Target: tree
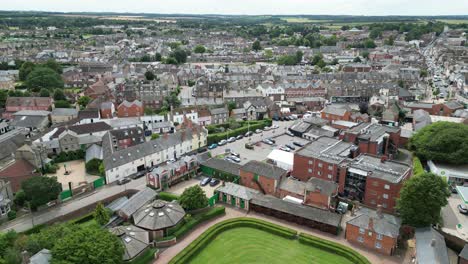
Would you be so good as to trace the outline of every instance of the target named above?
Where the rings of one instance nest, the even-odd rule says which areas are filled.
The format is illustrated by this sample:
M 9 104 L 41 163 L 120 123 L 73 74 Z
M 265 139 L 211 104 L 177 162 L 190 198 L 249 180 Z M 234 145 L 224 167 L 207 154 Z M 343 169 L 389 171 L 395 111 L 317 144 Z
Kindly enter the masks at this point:
M 154 140 L 160 137 L 160 135 L 156 133 L 153 133 L 151 136 L 151 140 Z
M 59 74 L 62 74 L 62 66 L 59 64 L 53 59 L 49 59 L 43 66 L 44 66 L 53 70 Z
M 411 137 L 409 141 L 409 149 L 415 152 L 418 157 L 423 160 L 430 160 L 452 164 L 465 164 L 468 159 L 468 126 L 463 124 L 448 122 L 437 122 L 423 128 Z
M 367 48 L 375 48 L 376 46 L 375 42 L 371 39 L 369 39 L 364 42 L 364 47 Z
M 85 107 L 88 105 L 91 100 L 92 99 L 88 96 L 82 96 L 78 98 L 77 102 L 80 106 L 84 108 Z
M 20 207 L 24 206 L 26 200 L 26 196 L 23 190 L 20 189 L 19 191 L 15 193 L 14 199 L 14 203 L 18 206 Z
M 121 263 L 124 252 L 124 248 L 118 237 L 114 235 L 106 229 L 102 229 L 100 226 L 94 225 L 74 225 L 71 232 L 66 233 L 63 237 L 57 239 L 51 251 L 53 263 L 57 263 L 54 261 L 62 261 L 62 263 L 76 263 L 99 264 L 106 264 Z
M 149 80 L 150 81 L 155 79 L 156 78 L 155 74 L 151 71 L 147 71 L 146 70 L 145 75 L 146 80 Z
M 71 106 L 70 102 L 69 102 L 65 100 L 57 100 L 59 101 L 55 101 L 55 104 L 54 102 L 56 108 L 70 108 Z
M 362 62 L 359 56 L 357 57 L 355 57 L 353 61 L 355 63 L 361 63 Z
M 25 84 L 30 89 L 34 92 L 38 92 L 43 88 L 50 89 L 59 88 L 63 88 L 64 83 L 60 75 L 53 70 L 49 68 L 45 67 L 35 67 L 28 75 Z
M 318 62 L 322 60 L 323 62 L 323 55 L 319 53 L 319 54 L 314 55 L 314 57 L 312 59 L 311 64 L 313 65 L 317 65 Z
M 420 77 L 423 78 L 427 77 L 428 75 L 428 71 L 426 69 L 422 69 L 420 72 Z
M 103 205 L 103 204 L 99 202 L 96 207 L 93 213 L 94 218 L 98 224 L 103 225 L 107 224 L 109 222 L 110 218 L 109 212 L 107 210 Z
M 178 64 L 178 62 L 175 58 L 171 57 L 169 57 L 165 59 L 164 63 L 167 64 L 174 64 L 174 65 Z
M 296 51 L 296 63 L 300 63 L 302 60 L 303 56 L 303 52 L 301 51 Z
M 366 102 L 361 102 L 359 105 L 359 110 L 361 114 L 364 114 L 368 112 L 368 103 Z
M 257 51 L 261 50 L 262 48 L 259 40 L 255 40 L 252 45 L 252 50 Z
M 62 100 L 66 100 L 65 94 L 64 93 L 62 89 L 56 89 L 54 90 L 53 99 L 57 101 Z
M 393 46 L 394 44 L 394 38 L 395 37 L 391 36 L 386 40 L 384 42 L 385 45 Z
M 237 108 L 236 107 L 236 103 L 233 101 L 229 101 L 228 104 L 228 109 L 230 113 L 233 109 Z
M 272 57 L 273 59 L 273 53 L 271 49 L 266 49 L 264 52 L 265 59 L 266 57 L 269 61 Z
M 154 60 L 157 61 L 161 61 L 162 59 L 162 55 L 160 53 L 156 53 L 155 56 Z
M 19 79 L 22 81 L 26 81 L 28 75 L 32 72 L 36 65 L 32 62 L 26 61 L 21 66 L 19 70 Z
M 35 210 L 38 207 L 58 198 L 59 193 L 62 191 L 62 185 L 58 182 L 56 177 L 37 176 L 28 179 L 23 182 L 21 186 L 26 196 L 26 200 L 30 202 L 31 208 Z
M 180 195 L 179 201 L 180 205 L 186 210 L 193 210 L 203 208 L 207 206 L 208 204 L 208 199 L 206 196 L 204 191 L 197 185 L 195 185 L 195 186 L 185 189 L 181 196 Z
M 4 108 L 6 103 L 6 101 L 8 97 L 8 91 L 6 90 L 0 90 L 0 108 Z
M 441 208 L 447 204 L 447 199 L 450 195 L 447 182 L 440 176 L 430 173 L 425 173 L 411 177 L 405 181 L 400 192 L 400 197 L 397 201 L 397 207 L 404 223 L 414 227 L 426 227 L 435 224 L 440 223 L 441 218 L 440 215 Z
M 363 58 L 368 59 L 369 57 L 369 52 L 368 51 L 364 51 L 361 55 Z
M 187 59 L 187 54 L 185 50 L 180 49 L 176 49 L 175 51 L 171 53 L 169 57 L 171 57 L 175 59 L 176 60 L 178 64 L 185 63 Z
M 194 48 L 194 52 L 197 53 L 204 53 L 206 52 L 206 48 L 202 45 L 198 45 Z
M 342 29 L 340 30 L 345 31 L 350 29 L 350 27 L 351 26 L 345 25 L 340 28 Z
M 48 89 L 44 88 L 43 87 L 40 91 L 40 97 L 50 97 L 50 93 Z

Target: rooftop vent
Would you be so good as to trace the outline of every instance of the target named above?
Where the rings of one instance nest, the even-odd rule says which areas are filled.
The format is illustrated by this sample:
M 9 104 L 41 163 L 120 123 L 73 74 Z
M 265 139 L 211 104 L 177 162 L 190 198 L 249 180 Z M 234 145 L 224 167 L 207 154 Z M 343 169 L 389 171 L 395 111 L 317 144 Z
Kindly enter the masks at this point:
M 129 237 L 125 237 L 127 238 L 124 238 L 124 241 L 127 243 L 131 242 L 133 240 Z
M 135 236 L 135 232 L 130 232 L 129 235 L 131 236 Z
M 159 212 L 158 215 L 160 217 L 164 216 L 164 212 Z

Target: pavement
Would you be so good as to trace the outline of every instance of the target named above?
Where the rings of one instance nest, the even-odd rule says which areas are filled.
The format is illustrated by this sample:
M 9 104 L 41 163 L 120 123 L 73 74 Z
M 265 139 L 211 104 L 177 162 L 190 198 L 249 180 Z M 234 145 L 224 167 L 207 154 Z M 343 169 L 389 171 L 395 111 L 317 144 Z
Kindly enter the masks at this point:
M 460 213 L 457 208 L 458 204 L 463 204 L 462 199 L 456 194 L 452 194 L 448 199 L 448 205 L 442 208 L 443 225 L 442 229 L 446 232 L 452 234 L 465 240 L 468 240 L 468 216 Z M 456 225 L 461 224 L 461 229 Z

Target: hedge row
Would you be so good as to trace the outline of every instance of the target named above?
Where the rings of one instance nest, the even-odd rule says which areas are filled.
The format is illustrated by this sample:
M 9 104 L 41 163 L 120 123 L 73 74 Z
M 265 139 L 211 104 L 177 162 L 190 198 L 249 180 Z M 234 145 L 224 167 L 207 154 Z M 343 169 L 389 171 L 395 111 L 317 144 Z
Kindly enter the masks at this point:
M 171 193 L 163 192 L 159 192 L 158 197 L 160 199 L 165 201 L 169 201 L 170 202 L 174 200 L 178 200 L 179 198 L 179 196 Z
M 413 175 L 419 175 L 423 173 L 424 173 L 424 169 L 422 164 L 420 160 L 417 156 L 414 156 L 413 159 Z
M 53 162 L 56 163 L 60 163 L 68 161 L 84 159 L 86 154 L 86 153 L 84 150 L 80 149 L 79 150 L 66 152 L 62 152 L 53 159 Z
M 337 243 L 306 234 L 301 233 L 299 236 L 299 242 L 310 246 L 315 247 L 328 252 L 341 256 L 357 264 L 370 264 L 370 262 L 363 256 L 354 250 L 350 248 Z
M 174 264 L 181 263 L 189 263 L 191 259 L 195 256 L 209 244 L 219 234 L 230 229 L 241 227 L 249 227 L 263 230 L 286 238 L 292 239 L 297 235 L 296 231 L 291 229 L 279 226 L 262 220 L 250 218 L 234 218 L 236 219 L 227 220 L 217 224 L 211 227 L 194 241 L 189 245 L 168 263 Z
M 158 250 L 154 248 L 147 248 L 146 250 L 137 257 L 134 259 L 124 263 L 135 264 L 149 264 L 153 262 L 154 260 L 154 256 L 155 254 Z
M 217 133 L 213 134 L 209 134 L 207 138 L 208 142 L 208 145 L 215 143 L 217 143 L 222 140 L 231 137 L 235 137 L 239 135 L 245 135 L 250 129 L 250 131 L 254 131 L 257 129 L 262 129 L 267 126 L 271 126 L 271 120 L 262 120 L 264 121 L 252 123 L 254 122 L 250 122 L 250 127 L 246 124 L 243 126 L 239 128 L 231 130 L 227 132 Z
M 206 212 L 195 215 L 189 220 L 182 225 L 168 231 L 169 236 L 164 238 L 164 240 L 169 240 L 175 237 L 177 238 L 181 238 L 182 237 L 195 227 L 201 223 L 214 218 L 221 215 L 225 214 L 225 209 L 224 205 L 219 207 L 215 207 Z

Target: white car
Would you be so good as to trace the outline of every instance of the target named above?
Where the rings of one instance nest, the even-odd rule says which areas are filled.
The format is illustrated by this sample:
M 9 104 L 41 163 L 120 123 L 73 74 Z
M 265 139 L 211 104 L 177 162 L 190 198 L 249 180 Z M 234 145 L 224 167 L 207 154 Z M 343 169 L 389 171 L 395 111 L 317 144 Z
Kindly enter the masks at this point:
M 277 125 L 273 125 L 272 128 L 275 129 L 279 128 L 279 126 Z

